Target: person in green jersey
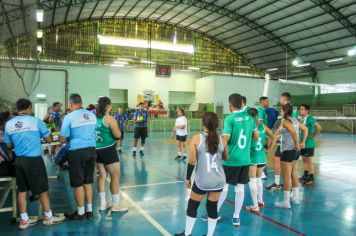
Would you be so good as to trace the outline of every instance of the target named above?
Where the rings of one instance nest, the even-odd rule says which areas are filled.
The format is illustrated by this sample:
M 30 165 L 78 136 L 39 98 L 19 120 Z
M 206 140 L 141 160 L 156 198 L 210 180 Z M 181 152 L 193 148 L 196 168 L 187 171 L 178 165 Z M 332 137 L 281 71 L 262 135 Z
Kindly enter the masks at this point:
M 300 179 L 301 183 L 307 185 L 311 186 L 315 185 L 314 176 L 314 168 L 312 158 L 314 155 L 314 150 L 316 146 L 316 144 L 315 137 L 321 132 L 322 128 L 321 126 L 315 118 L 309 115 L 310 106 L 305 104 L 304 104 L 299 107 L 299 114 L 301 117 L 301 123 L 303 123 L 308 129 L 308 136 L 305 143 L 305 147 L 301 150 L 301 155 L 303 159 L 304 167 L 304 174 Z M 300 137 L 301 139 L 301 135 L 300 133 Z
M 110 183 L 110 189 L 112 196 L 112 205 L 111 212 L 128 211 L 127 207 L 123 207 L 119 205 L 120 201 L 119 188 L 119 181 L 120 173 L 119 175 L 120 166 L 118 154 L 116 148 L 116 141 L 121 137 L 121 133 L 116 120 L 110 113 L 112 107 L 110 98 L 106 97 L 101 97 L 98 101 L 97 111 L 96 138 L 96 149 L 97 157 L 96 161 L 99 174 L 98 181 L 98 190 L 100 198 L 100 203 L 99 210 L 103 211 L 107 209 L 108 207 L 106 200 L 105 191 L 105 184 L 108 172 L 111 178 Z
M 253 206 L 247 206 L 246 210 L 256 213 L 260 213 L 260 208 L 264 208 L 263 193 L 263 186 L 261 177 L 263 172 L 263 168 L 265 167 L 267 159 L 266 155 L 266 151 L 264 145 L 267 139 L 267 134 L 271 139 L 274 136 L 272 131 L 259 119 L 258 114 L 258 110 L 255 108 L 251 108 L 249 112 L 251 116 L 253 116 L 255 120 L 259 136 L 257 140 L 252 141 L 251 148 L 251 162 L 249 172 L 249 176 L 250 180 L 249 185 L 250 193 L 252 198 Z
M 224 138 L 228 144 L 228 152 L 229 156 L 228 160 L 223 162 L 223 166 L 226 178 L 226 184 L 220 196 L 218 203 L 218 212 L 227 196 L 228 189 L 228 185 L 232 185 L 235 186 L 235 210 L 232 221 L 234 226 L 240 226 L 240 213 L 244 199 L 244 185 L 249 182 L 249 166 L 251 162 L 250 157 L 250 151 L 252 139 L 257 141 L 258 137 L 258 133 L 255 122 L 252 116 L 243 110 L 243 103 L 241 94 L 234 93 L 229 96 L 229 108 L 232 113 L 226 117 L 224 122 L 223 135 Z
M 275 152 L 273 160 L 274 162 L 275 177 L 274 182 L 273 184 L 265 188 L 266 190 L 271 191 L 282 191 L 282 186 L 280 182 L 280 175 L 281 171 L 280 160 L 281 156 L 280 145 L 280 139 L 277 139 L 277 148 Z M 281 94 L 279 101 L 282 106 L 288 104 L 290 104 L 290 101 L 292 97 L 290 93 L 286 92 L 285 92 Z M 296 110 L 293 106 L 293 109 L 291 117 L 294 118 L 298 118 L 298 114 L 297 109 Z

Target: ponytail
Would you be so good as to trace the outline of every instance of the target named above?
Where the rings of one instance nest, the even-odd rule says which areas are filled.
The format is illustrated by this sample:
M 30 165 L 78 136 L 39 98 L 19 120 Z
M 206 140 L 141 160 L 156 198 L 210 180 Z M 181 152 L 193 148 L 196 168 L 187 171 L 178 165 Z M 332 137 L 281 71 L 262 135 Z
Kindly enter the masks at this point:
M 218 118 L 217 114 L 213 112 L 209 112 L 205 113 L 202 119 L 203 124 L 206 129 L 208 130 L 208 134 L 206 138 L 206 145 L 208 150 L 207 150 L 210 154 L 214 154 L 218 151 L 219 141 L 219 136 L 216 129 L 217 129 L 219 121 Z

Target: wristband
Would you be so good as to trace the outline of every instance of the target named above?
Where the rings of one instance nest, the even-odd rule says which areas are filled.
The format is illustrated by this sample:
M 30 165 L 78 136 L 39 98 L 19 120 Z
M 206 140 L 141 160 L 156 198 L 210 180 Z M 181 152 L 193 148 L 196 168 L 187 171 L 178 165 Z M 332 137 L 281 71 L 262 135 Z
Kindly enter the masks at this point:
M 192 165 L 188 163 L 187 167 L 186 180 L 190 180 L 194 169 L 195 165 Z

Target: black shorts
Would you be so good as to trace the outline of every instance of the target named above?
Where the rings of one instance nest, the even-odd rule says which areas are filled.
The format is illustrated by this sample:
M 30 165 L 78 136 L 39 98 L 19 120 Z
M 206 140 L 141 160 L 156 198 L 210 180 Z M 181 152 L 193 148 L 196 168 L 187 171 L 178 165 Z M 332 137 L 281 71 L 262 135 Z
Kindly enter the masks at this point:
M 96 159 L 96 163 L 101 163 L 105 165 L 113 164 L 114 163 L 119 162 L 119 158 L 115 145 L 109 147 L 100 149 L 96 149 L 97 158 Z
M 134 136 L 135 139 L 137 139 L 141 138 L 141 143 L 143 144 L 145 143 L 145 139 L 148 137 L 148 132 L 147 127 L 135 127 Z
M 279 147 L 278 145 L 274 155 L 276 157 L 281 157 L 280 144 Z
M 91 148 L 85 148 L 72 151 L 69 151 L 68 157 L 69 171 L 71 186 L 72 187 L 79 187 L 84 185 L 85 184 L 92 184 L 93 182 L 93 176 L 94 172 L 96 155 L 96 151 L 94 147 L 89 147 Z
M 314 155 L 314 148 L 303 148 L 305 149 L 301 149 L 301 156 L 308 157 L 313 157 Z
M 176 139 L 177 141 L 186 142 L 187 136 L 187 135 L 182 136 L 176 135 Z
M 15 161 L 16 181 L 19 192 L 24 192 L 31 191 L 33 195 L 38 195 L 42 193 L 47 192 L 49 188 L 48 185 L 48 178 L 46 169 L 44 161 L 41 157 L 16 157 Z
M 245 166 L 237 166 L 239 167 L 227 166 L 223 165 L 224 170 L 226 178 L 226 183 L 232 185 L 243 184 L 247 184 L 249 181 L 249 165 Z
M 287 151 L 283 151 L 281 155 L 281 161 L 288 162 L 292 162 L 296 160 L 298 160 L 298 159 L 300 155 L 300 153 L 295 150 L 285 150 Z
M 214 190 L 210 190 L 208 191 L 202 190 L 197 186 L 195 182 L 194 183 L 192 187 L 192 191 L 197 194 L 201 195 L 205 195 L 206 193 L 213 192 L 221 192 L 223 191 L 223 187 L 222 189 Z
M 266 166 L 266 164 L 252 164 L 249 166 L 257 166 L 257 168 L 262 168 Z

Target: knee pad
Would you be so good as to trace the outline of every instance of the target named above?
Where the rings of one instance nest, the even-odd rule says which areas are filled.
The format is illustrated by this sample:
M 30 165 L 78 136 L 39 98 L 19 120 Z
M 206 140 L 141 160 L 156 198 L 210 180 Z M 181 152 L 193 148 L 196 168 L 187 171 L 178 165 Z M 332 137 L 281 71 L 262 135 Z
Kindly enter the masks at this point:
M 194 218 L 196 218 L 197 214 L 197 212 L 200 202 L 190 199 L 189 199 L 188 203 L 187 212 L 187 216 Z
M 250 178 L 250 180 L 249 185 L 250 189 L 257 189 L 257 183 L 256 178 Z
M 207 200 L 206 206 L 208 217 L 212 219 L 217 219 L 218 216 L 217 205 L 218 202 L 217 201 L 213 201 Z
M 237 184 L 235 187 L 235 192 L 238 193 L 244 193 L 244 184 Z

